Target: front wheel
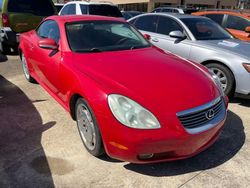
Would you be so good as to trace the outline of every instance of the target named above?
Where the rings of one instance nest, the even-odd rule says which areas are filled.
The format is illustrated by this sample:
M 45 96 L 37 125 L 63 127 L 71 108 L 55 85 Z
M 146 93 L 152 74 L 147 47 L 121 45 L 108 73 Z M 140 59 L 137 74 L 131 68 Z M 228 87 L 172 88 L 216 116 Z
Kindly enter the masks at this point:
M 36 83 L 35 79 L 31 76 L 29 71 L 27 62 L 25 57 L 23 53 L 21 55 L 22 66 L 25 77 L 28 81 L 32 83 Z
M 76 119 L 79 132 L 80 136 L 85 147 L 89 153 L 96 157 L 101 156 L 104 152 L 101 135 L 100 132 L 98 125 L 93 112 L 89 105 L 87 103 L 83 98 L 79 98 L 76 103 L 75 107 Z
M 224 92 L 227 96 L 232 97 L 234 95 L 235 89 L 235 81 L 234 76 L 230 70 L 225 66 L 220 64 L 215 63 L 211 63 L 206 65 L 206 67 L 216 75 L 217 75 L 219 79 L 222 86 Z

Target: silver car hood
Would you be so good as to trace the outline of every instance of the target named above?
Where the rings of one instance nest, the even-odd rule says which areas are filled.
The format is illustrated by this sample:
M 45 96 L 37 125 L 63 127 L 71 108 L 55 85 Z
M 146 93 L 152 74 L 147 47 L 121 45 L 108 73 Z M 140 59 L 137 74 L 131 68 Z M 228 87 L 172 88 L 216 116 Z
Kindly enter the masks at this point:
M 249 60 L 250 60 L 250 43 L 248 42 L 241 41 L 236 39 L 228 39 L 224 40 L 208 40 L 198 41 L 194 42 L 198 45 L 202 45 L 200 46 L 208 48 L 218 51 L 229 52 L 227 53 L 238 55 Z

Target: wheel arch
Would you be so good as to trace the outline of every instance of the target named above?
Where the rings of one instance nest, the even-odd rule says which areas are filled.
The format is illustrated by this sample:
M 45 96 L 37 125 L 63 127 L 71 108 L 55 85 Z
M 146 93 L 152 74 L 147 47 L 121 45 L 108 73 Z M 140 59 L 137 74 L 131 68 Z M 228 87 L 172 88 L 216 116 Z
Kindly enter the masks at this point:
M 201 64 L 205 66 L 212 63 L 216 63 L 226 67 L 232 74 L 233 76 L 234 82 L 233 86 L 234 92 L 236 88 L 236 80 L 235 75 L 231 68 L 226 64 L 220 61 L 216 60 L 207 60 L 201 63 Z
M 205 66 L 208 64 L 215 63 L 222 65 L 223 66 L 224 66 L 229 69 L 229 70 L 232 74 L 234 77 L 234 81 L 235 79 L 235 75 L 231 68 L 226 64 L 220 61 L 216 60 L 207 60 L 203 62 L 200 63 Z
M 18 48 L 18 53 L 21 60 L 22 60 L 22 53 L 23 53 L 21 48 Z
M 83 97 L 79 93 L 75 93 L 71 96 L 69 104 L 70 111 L 70 114 L 73 120 L 76 120 L 75 113 L 75 105 L 78 99 L 81 98 L 85 98 Z

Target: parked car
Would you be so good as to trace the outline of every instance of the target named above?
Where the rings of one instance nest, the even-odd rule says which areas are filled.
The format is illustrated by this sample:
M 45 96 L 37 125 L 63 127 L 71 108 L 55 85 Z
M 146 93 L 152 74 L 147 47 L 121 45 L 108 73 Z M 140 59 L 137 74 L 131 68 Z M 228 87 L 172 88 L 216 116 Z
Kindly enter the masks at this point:
M 120 11 L 117 6 L 111 3 L 107 2 L 99 1 L 101 2 L 93 1 L 74 1 L 66 3 L 59 13 L 59 15 L 82 15 L 86 14 L 95 15 L 107 16 L 114 17 L 118 17 L 123 18 L 123 17 Z
M 186 14 L 190 14 L 194 12 L 197 12 L 198 10 L 197 8 L 191 7 L 184 7 L 180 6 L 179 8 L 179 6 L 175 7 L 166 6 L 163 6 L 159 7 L 153 10 L 152 13 L 173 13 Z
M 143 34 L 147 34 L 151 36 L 150 41 L 155 45 L 163 49 L 173 53 L 189 60 L 200 63 L 206 66 L 218 76 L 224 91 L 228 96 L 232 96 L 236 93 L 245 97 L 250 95 L 250 51 L 250 47 L 249 43 L 238 40 L 216 23 L 208 18 L 190 15 L 153 13 L 151 14 L 140 15 L 129 20 L 129 22 L 135 25 Z
M 151 12 L 154 13 L 158 13 L 160 12 L 165 13 L 163 12 L 172 13 L 176 13 L 185 14 L 183 10 L 184 9 L 173 7 L 159 7 L 155 9 Z
M 216 76 L 211 74 L 205 67 L 199 64 L 188 62 L 151 45 L 143 36 L 128 23 L 117 18 L 94 16 L 54 16 L 45 19 L 37 29 L 21 35 L 20 42 L 20 54 L 25 76 L 28 81 L 37 81 L 66 109 L 77 122 L 81 138 L 86 149 L 94 156 L 100 156 L 105 151 L 111 157 L 136 163 L 142 163 L 180 159 L 192 156 L 202 151 L 212 144 L 218 137 L 226 118 L 227 100 L 219 86 L 219 82 Z
M 58 14 L 62 8 L 63 8 L 64 4 L 60 3 L 55 3 L 55 7 L 56 7 Z
M 18 45 L 20 32 L 21 33 L 34 29 L 40 22 L 44 17 L 53 15 L 57 13 L 53 3 L 51 0 L 35 0 L 37 1 L 31 0 L 0 0 L 0 12 L 1 16 L 0 23 L 0 51 L 5 54 L 16 53 Z
M 237 38 L 242 40 L 250 42 L 250 14 L 248 13 L 237 12 L 229 11 L 203 11 L 199 12 L 193 13 L 193 15 L 205 16 L 211 19 L 219 24 L 224 28 L 226 29 L 233 35 Z
M 126 20 L 127 20 L 138 15 L 142 14 L 142 12 L 136 11 L 121 11 L 122 14 L 125 19 Z

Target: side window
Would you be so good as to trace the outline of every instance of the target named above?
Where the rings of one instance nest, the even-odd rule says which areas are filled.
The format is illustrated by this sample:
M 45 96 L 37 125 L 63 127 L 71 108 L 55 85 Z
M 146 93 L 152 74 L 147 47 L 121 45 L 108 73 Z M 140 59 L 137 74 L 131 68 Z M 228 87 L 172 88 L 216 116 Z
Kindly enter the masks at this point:
M 39 26 L 38 30 L 37 28 L 37 33 L 39 37 L 44 38 L 49 38 L 54 39 L 57 43 L 59 42 L 60 34 L 59 28 L 56 22 L 52 20 L 48 20 L 44 22 Z
M 76 14 L 76 5 L 74 4 L 70 4 L 68 5 L 67 5 L 62 9 L 61 14 L 62 15 L 72 15 Z
M 162 9 L 162 12 L 173 12 L 173 10 L 171 9 Z
M 161 12 L 161 9 L 155 9 L 153 12 L 157 13 L 155 12 Z
M 246 27 L 250 26 L 250 21 L 247 20 L 243 18 L 236 16 L 228 15 L 227 21 L 226 24 L 226 28 L 230 29 L 234 29 L 238 30 L 245 31 Z
M 142 16 L 144 17 L 139 17 L 134 24 L 137 29 L 151 32 L 156 32 L 156 28 L 158 17 L 159 16 Z
M 83 14 L 87 14 L 87 5 L 80 4 L 81 13 Z
M 178 31 L 176 30 L 183 32 L 183 28 L 174 20 L 170 18 L 164 16 L 160 16 L 157 29 L 157 33 L 166 35 L 170 35 L 168 34 L 173 31 Z
M 68 9 L 68 13 L 69 15 L 73 15 L 76 14 L 76 5 L 74 4 L 70 4 Z
M 209 14 L 205 15 L 205 16 L 211 19 L 220 25 L 222 25 L 224 16 L 224 14 Z
M 69 5 L 65 5 L 67 6 L 63 7 L 60 14 L 63 15 L 67 15 L 68 13 L 68 11 Z

